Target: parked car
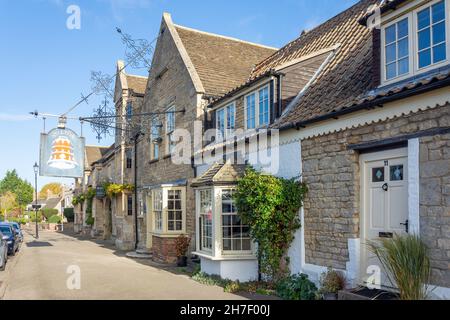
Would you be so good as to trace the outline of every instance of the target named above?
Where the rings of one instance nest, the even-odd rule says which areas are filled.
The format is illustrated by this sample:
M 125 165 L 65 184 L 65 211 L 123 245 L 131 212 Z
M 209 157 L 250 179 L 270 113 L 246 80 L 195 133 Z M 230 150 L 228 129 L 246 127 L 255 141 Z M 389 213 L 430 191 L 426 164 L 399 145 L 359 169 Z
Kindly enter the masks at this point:
M 9 238 L 8 236 L 4 236 L 0 231 L 0 271 L 6 270 L 5 269 L 8 258 L 8 244 L 7 242 Z
M 18 235 L 19 237 L 20 244 L 23 243 L 24 237 L 20 224 L 16 222 L 10 222 L 10 224 L 11 224 Z
M 10 223 L 6 223 L 2 222 L 4 223 L 0 223 L 0 231 L 4 236 L 5 239 L 7 237 L 8 250 L 8 254 L 13 255 L 14 257 L 15 253 L 19 250 L 19 243 L 20 245 L 19 237 Z

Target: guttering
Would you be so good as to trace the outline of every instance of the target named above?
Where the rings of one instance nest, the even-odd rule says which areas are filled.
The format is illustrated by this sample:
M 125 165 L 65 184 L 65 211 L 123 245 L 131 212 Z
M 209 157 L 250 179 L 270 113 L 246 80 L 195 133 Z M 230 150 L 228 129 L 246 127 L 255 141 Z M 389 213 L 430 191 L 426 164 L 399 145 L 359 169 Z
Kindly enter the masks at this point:
M 416 88 L 407 90 L 387 96 L 374 99 L 374 100 L 365 102 L 348 108 L 333 112 L 308 120 L 288 123 L 278 128 L 282 131 L 292 129 L 298 129 L 304 128 L 308 125 L 327 120 L 332 119 L 336 119 L 344 115 L 363 110 L 376 108 L 377 107 L 383 106 L 383 104 L 406 98 L 420 94 L 430 91 L 442 88 L 450 85 L 450 77 L 446 78 L 446 79 L 429 84 L 416 87 Z
M 385 3 L 378 6 L 379 10 L 380 8 L 380 13 L 383 14 L 391 10 L 396 10 L 397 6 L 409 0 L 384 0 Z M 361 25 L 366 26 L 367 26 L 367 22 L 370 16 L 371 16 L 376 13 L 374 10 L 365 15 L 358 21 Z

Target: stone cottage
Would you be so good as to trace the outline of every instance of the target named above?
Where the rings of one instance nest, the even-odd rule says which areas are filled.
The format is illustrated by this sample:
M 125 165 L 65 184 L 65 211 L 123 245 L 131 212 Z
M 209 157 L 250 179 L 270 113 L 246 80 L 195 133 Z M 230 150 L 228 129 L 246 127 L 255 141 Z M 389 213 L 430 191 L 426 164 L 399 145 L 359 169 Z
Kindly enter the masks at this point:
M 138 173 L 139 197 L 143 199 L 142 211 L 147 220 L 147 248 L 152 248 L 154 260 L 173 262 L 176 258 L 174 243 L 175 238 L 182 234 L 195 238 L 195 198 L 193 190 L 189 186 L 190 182 L 195 176 L 193 164 L 176 164 L 171 160 L 177 140 L 174 136 L 175 129 L 185 129 L 194 137 L 194 122 L 204 120 L 204 108 L 210 101 L 222 95 L 245 80 L 256 63 L 271 55 L 275 49 L 256 44 L 188 28 L 174 24 L 169 14 L 164 13 L 149 75 L 143 110 L 147 113 L 153 113 L 149 128 L 138 144 Z M 192 241 L 192 250 L 196 242 Z
M 232 131 L 242 127 L 245 131 L 268 128 L 279 130 L 279 143 L 272 150 L 272 156 L 279 154 L 277 165 L 265 170 L 282 177 L 301 177 L 310 189 L 300 214 L 302 225 L 289 252 L 292 273 L 305 272 L 315 281 L 327 267 L 343 270 L 354 285 L 365 284 L 374 265 L 380 264 L 365 250 L 367 241 L 409 232 L 419 234 L 429 247 L 432 259 L 434 294 L 440 297 L 450 297 L 449 215 L 450 137 L 450 53 L 449 36 L 450 32 L 449 1 L 390 1 L 362 0 L 352 7 L 301 36 L 258 64 L 243 83 L 209 105 L 210 118 L 221 135 L 234 138 Z M 208 247 L 197 246 L 205 271 L 244 280 L 256 276 L 254 265 L 242 271 L 243 261 L 249 261 L 251 251 L 242 252 L 243 257 L 226 257 L 228 234 L 224 234 L 223 211 L 212 212 L 213 220 L 197 226 L 197 243 Z M 197 191 L 197 217 L 202 221 L 211 202 L 207 184 Z M 197 166 L 198 177 L 193 186 L 200 188 L 203 182 L 217 173 L 217 164 Z M 206 147 L 202 152 L 223 149 L 225 144 L 214 143 Z M 258 167 L 258 161 L 253 164 L 250 150 L 244 160 Z M 381 286 L 391 286 L 382 274 Z M 209 247 L 208 237 L 212 237 L 213 248 Z M 246 234 L 240 233 L 241 244 Z

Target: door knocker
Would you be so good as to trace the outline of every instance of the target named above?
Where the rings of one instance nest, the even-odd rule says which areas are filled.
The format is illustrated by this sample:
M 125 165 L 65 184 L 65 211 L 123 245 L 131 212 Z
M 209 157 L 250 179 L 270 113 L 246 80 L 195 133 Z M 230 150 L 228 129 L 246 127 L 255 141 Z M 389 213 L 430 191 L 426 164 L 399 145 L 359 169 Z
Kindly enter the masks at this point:
M 386 182 L 382 187 L 383 190 L 387 192 L 389 188 L 388 184 Z

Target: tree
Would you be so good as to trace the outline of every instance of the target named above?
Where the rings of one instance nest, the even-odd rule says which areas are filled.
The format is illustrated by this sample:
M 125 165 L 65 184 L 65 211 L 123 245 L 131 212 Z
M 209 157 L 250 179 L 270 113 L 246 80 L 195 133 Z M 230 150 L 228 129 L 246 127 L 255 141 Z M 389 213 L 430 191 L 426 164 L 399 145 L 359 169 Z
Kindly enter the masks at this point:
M 16 197 L 17 204 L 22 207 L 23 207 L 32 202 L 33 198 L 33 192 L 34 190 L 31 184 L 27 181 L 20 178 L 15 170 L 7 171 L 5 176 L 0 182 L 0 195 L 9 192 L 13 193 Z
M 5 214 L 14 209 L 17 205 L 16 199 L 16 195 L 9 191 L 8 191 L 1 195 L 0 196 L 0 213 L 4 213 Z
M 61 184 L 57 183 L 51 183 L 44 185 L 39 193 L 39 199 L 47 199 L 48 194 L 49 192 L 53 195 L 57 196 L 61 196 L 62 194 L 62 188 Z

